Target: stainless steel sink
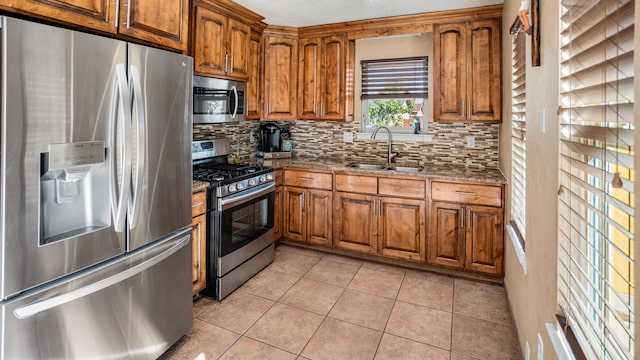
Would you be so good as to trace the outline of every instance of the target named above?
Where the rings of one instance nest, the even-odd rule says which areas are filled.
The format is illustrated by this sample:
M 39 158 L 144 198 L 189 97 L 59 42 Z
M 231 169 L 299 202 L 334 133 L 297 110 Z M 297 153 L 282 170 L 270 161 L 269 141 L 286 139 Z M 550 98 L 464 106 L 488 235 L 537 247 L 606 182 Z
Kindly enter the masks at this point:
M 347 167 L 358 168 L 362 169 L 377 170 L 384 170 L 388 168 L 384 165 L 367 164 L 355 163 L 350 163 L 352 164 L 348 164 Z
M 393 167 L 387 167 L 386 170 L 389 170 L 403 172 L 419 172 L 423 171 L 423 168 L 417 167 L 407 167 L 399 166 L 395 166 Z
M 346 165 L 348 167 L 364 169 L 371 170 L 385 170 L 403 172 L 419 172 L 423 171 L 423 168 L 417 167 L 392 166 L 371 164 L 351 163 Z

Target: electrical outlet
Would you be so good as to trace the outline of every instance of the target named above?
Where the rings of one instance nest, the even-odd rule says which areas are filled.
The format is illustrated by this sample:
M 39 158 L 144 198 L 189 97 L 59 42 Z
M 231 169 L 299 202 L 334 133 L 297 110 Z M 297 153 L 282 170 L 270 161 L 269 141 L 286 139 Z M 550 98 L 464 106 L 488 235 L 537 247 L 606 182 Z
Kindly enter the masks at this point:
M 473 136 L 467 136 L 466 139 L 466 148 L 473 149 L 471 148 L 475 148 L 475 137 Z
M 254 132 L 252 130 L 250 133 L 250 141 L 252 144 L 255 140 Z
M 544 346 L 542 338 L 540 333 L 538 333 L 537 336 L 538 345 L 537 354 L 537 360 L 543 360 L 544 358 Z
M 351 132 L 344 132 L 343 135 L 343 142 L 348 143 L 352 143 L 353 141 L 353 133 Z

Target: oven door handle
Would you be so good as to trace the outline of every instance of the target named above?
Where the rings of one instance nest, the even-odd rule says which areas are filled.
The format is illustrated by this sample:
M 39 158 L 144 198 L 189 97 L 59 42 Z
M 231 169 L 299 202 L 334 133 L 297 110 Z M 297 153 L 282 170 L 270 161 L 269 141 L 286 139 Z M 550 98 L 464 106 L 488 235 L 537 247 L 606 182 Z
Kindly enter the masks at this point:
M 251 191 L 250 193 L 237 196 L 232 196 L 224 198 L 218 200 L 218 207 L 220 211 L 224 211 L 225 209 L 239 205 L 259 197 L 274 191 L 275 185 L 274 183 L 270 183 L 256 191 Z

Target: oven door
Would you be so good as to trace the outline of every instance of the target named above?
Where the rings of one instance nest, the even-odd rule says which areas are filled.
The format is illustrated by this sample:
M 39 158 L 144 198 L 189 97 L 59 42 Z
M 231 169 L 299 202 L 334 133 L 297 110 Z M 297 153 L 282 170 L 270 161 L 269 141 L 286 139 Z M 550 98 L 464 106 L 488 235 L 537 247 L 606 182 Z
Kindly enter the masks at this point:
M 252 189 L 251 194 L 241 194 L 237 196 L 229 196 L 219 199 L 217 211 L 219 229 L 212 229 L 218 247 L 217 256 L 221 258 L 242 248 L 267 234 L 273 234 L 274 218 L 274 184 L 270 183 Z M 270 239 L 267 245 L 272 243 L 274 239 Z

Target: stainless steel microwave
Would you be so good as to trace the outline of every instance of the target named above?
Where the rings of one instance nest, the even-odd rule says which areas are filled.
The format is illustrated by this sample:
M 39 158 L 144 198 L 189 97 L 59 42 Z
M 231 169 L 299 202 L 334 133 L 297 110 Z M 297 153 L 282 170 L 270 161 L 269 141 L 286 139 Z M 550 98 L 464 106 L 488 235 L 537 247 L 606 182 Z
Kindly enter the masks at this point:
M 241 81 L 236 81 L 213 78 L 193 76 L 193 124 L 199 124 L 212 123 L 235 122 L 246 120 L 246 83 Z

